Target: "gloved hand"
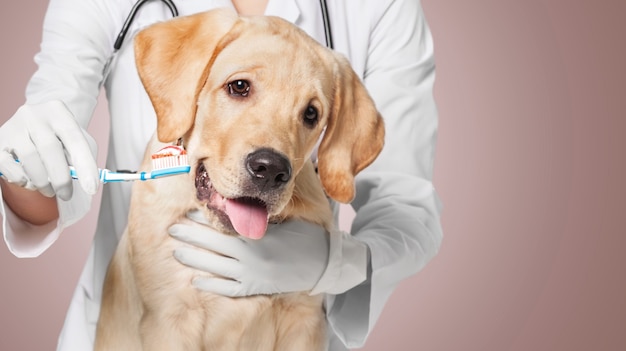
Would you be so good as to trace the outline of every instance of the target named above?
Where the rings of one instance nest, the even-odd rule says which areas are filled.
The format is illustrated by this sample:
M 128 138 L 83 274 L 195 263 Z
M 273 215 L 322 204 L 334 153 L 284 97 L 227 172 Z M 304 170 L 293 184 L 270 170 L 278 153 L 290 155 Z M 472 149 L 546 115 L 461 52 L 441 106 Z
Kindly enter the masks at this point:
M 299 221 L 290 221 L 277 225 L 270 225 L 265 236 L 257 241 L 239 236 L 228 236 L 215 231 L 206 225 L 206 220 L 199 211 L 191 211 L 187 217 L 197 223 L 187 224 L 176 224 L 169 228 L 170 236 L 196 247 L 182 246 L 174 250 L 174 257 L 184 265 L 219 276 L 194 278 L 193 284 L 199 289 L 231 297 L 304 291 L 314 294 L 325 292 L 340 293 L 364 281 L 367 267 L 367 247 L 345 233 L 337 232 L 327 233 L 322 227 Z
M 51 197 L 55 195 L 64 200 L 70 199 L 72 195 L 72 182 L 68 168 L 69 164 L 75 167 L 81 187 L 89 194 L 94 194 L 99 184 L 99 175 L 95 160 L 95 141 L 79 125 L 65 105 L 60 100 L 34 105 L 22 105 L 12 117 L 0 127 L 0 172 L 8 181 L 32 190 L 37 190 L 46 196 Z
M 170 233 L 173 237 L 202 249 L 197 249 L 183 246 L 175 250 L 174 255 L 182 264 L 226 278 L 196 278 L 193 283 L 199 289 L 231 297 L 301 291 L 311 291 L 322 276 L 328 263 L 329 246 L 328 233 L 321 227 L 301 222 L 294 221 L 276 225 L 270 225 L 265 236 L 259 240 L 250 239 L 239 236 L 224 235 L 202 224 L 185 225 L 179 224 L 170 227 Z M 206 221 L 199 211 L 188 213 L 189 218 L 199 223 Z

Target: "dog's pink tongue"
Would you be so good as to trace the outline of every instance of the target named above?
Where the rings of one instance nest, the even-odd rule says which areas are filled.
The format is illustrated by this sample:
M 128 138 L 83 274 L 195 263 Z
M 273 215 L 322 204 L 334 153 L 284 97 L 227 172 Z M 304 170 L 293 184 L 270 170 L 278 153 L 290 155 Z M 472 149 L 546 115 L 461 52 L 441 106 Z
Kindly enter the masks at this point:
M 243 201 L 239 199 L 227 199 L 225 205 L 225 211 L 229 218 L 235 230 L 241 235 L 253 239 L 259 239 L 263 237 L 266 231 L 268 223 L 268 213 L 265 207 L 258 203 L 251 201 Z

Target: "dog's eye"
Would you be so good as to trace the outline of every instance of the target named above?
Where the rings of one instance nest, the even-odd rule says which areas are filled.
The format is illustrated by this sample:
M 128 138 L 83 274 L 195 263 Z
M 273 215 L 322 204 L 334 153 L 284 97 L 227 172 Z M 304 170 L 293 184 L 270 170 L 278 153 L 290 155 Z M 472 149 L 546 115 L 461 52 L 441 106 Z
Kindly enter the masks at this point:
M 248 96 L 250 89 L 250 85 L 248 81 L 244 80 L 236 80 L 229 83 L 228 84 L 228 88 L 230 95 L 245 97 Z
M 303 114 L 305 124 L 306 124 L 311 127 L 315 126 L 318 120 L 318 111 L 314 106 L 310 105 L 305 109 L 304 114 L 304 116 Z

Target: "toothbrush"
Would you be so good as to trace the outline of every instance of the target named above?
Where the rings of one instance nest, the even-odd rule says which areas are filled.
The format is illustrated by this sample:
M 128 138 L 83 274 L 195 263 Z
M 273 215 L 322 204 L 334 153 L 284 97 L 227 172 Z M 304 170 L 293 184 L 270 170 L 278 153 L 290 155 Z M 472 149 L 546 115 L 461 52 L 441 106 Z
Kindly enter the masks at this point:
M 153 170 L 149 172 L 127 172 L 113 171 L 106 169 L 98 169 L 100 181 L 103 183 L 133 181 L 138 180 L 142 181 L 189 173 L 191 168 L 189 164 L 186 152 L 182 146 L 174 145 L 168 145 L 152 155 L 152 166 Z M 70 166 L 69 171 L 72 179 L 78 179 L 77 173 L 74 167 Z
M 100 181 L 104 183 L 141 180 L 142 181 L 181 174 L 190 173 L 190 167 L 186 152 L 182 146 L 176 145 L 167 145 L 156 153 L 152 155 L 152 172 L 116 172 L 105 169 L 99 169 Z M 70 174 L 73 179 L 78 179 L 74 169 L 70 166 Z

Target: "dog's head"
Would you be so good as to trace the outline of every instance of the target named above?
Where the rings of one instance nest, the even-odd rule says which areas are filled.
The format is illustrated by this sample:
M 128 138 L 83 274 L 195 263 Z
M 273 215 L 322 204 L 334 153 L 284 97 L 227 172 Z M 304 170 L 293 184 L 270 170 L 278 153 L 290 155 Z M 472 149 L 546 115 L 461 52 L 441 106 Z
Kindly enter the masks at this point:
M 354 176 L 373 161 L 382 148 L 384 136 L 383 122 L 367 92 L 345 58 L 320 45 L 298 28 L 279 18 L 267 17 L 241 17 L 229 10 L 215 10 L 156 24 L 140 32 L 135 39 L 135 53 L 139 75 L 154 106 L 158 121 L 157 134 L 161 142 L 172 142 L 182 137 L 196 172 L 195 178 L 198 198 L 209 203 L 209 207 L 226 216 L 240 234 L 258 238 L 264 233 L 268 216 L 277 216 L 291 199 L 296 178 L 308 161 L 320 137 L 324 133 L 318 152 L 319 177 L 327 195 L 341 202 L 350 202 L 354 196 Z

